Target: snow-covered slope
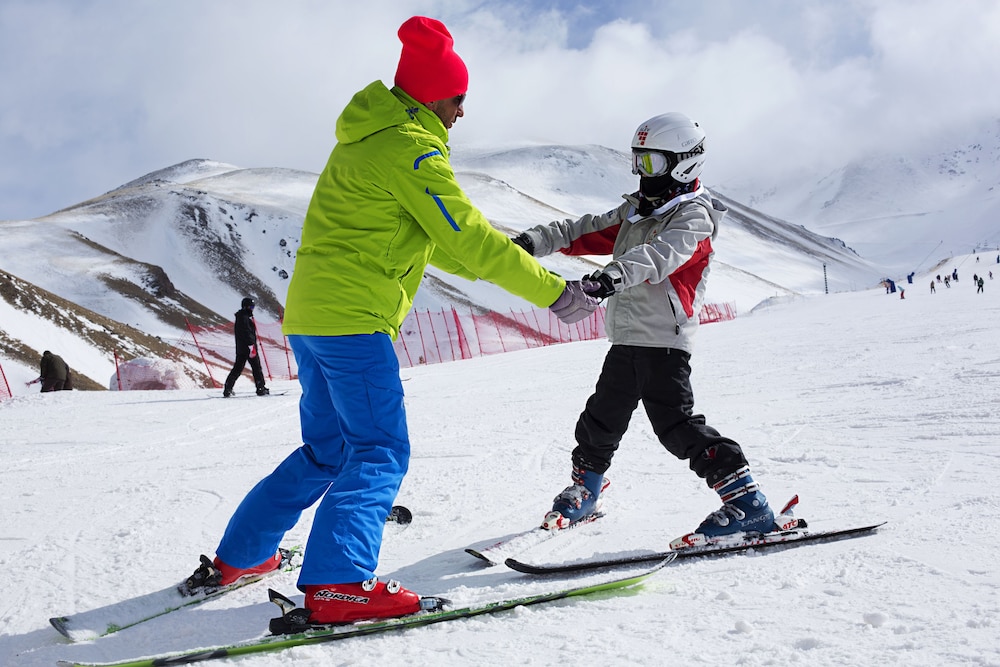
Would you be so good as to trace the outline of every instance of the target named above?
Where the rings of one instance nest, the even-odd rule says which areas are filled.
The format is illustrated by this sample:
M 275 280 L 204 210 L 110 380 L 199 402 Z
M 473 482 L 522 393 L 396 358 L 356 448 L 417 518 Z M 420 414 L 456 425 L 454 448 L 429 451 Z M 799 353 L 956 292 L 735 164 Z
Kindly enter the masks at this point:
M 806 297 L 701 329 L 693 361 L 696 408 L 716 429 L 742 443 L 764 491 L 776 505 L 799 493 L 799 513 L 818 529 L 888 521 L 876 535 L 846 542 L 672 565 L 636 592 L 569 600 L 466 621 L 231 661 L 243 667 L 356 665 L 650 665 L 673 664 L 810 665 L 1000 665 L 995 618 L 1000 608 L 1000 575 L 995 567 L 1000 500 L 995 489 L 1000 365 L 992 333 L 1000 316 L 1000 280 L 989 281 L 981 295 L 964 279 L 950 289 L 908 291 L 905 299 L 876 290 Z M 57 660 L 109 660 L 220 643 L 263 633 L 278 608 L 266 602 L 265 584 L 89 643 L 70 645 L 48 626 L 48 617 L 90 609 L 174 584 L 195 569 L 199 553 L 212 554 L 228 519 L 246 491 L 299 444 L 296 382 L 288 382 L 289 395 L 224 402 L 214 391 L 61 392 L 0 401 L 0 506 L 4 507 L 0 559 L 0 665 L 50 667 Z M 608 344 L 596 340 L 404 370 L 413 458 L 398 501 L 414 510 L 414 522 L 404 530 L 387 530 L 378 574 L 418 591 L 463 601 L 553 586 L 501 568 L 484 568 L 463 551 L 535 525 L 568 480 L 575 421 L 597 377 Z M 609 472 L 606 517 L 526 555 L 530 560 L 563 560 L 656 550 L 718 508 L 718 499 L 687 467 L 662 450 L 640 408 Z M 304 543 L 312 515 L 310 510 L 287 536 L 288 544 Z M 293 574 L 267 583 L 300 601 Z M 929 333 L 928 322 L 947 322 L 946 331 Z

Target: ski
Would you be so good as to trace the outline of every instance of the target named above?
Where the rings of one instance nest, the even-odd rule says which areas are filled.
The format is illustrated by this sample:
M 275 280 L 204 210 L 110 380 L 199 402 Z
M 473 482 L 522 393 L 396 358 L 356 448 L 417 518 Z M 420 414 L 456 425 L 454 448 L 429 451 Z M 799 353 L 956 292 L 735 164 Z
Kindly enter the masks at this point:
M 285 551 L 288 555 L 285 563 L 276 570 L 257 577 L 247 578 L 233 584 L 207 592 L 200 592 L 193 595 L 186 595 L 178 588 L 181 583 L 152 593 L 107 605 L 103 607 L 76 614 L 50 618 L 50 624 L 61 634 L 74 641 L 85 641 L 95 639 L 187 607 L 193 606 L 254 583 L 270 575 L 297 570 L 301 565 L 302 547 L 294 547 Z M 412 522 L 412 512 L 403 505 L 394 505 L 385 522 L 405 526 Z
M 299 646 L 316 644 L 381 633 L 397 631 L 500 612 L 523 606 L 535 605 L 563 599 L 636 586 L 673 560 L 676 554 L 667 554 L 661 561 L 638 572 L 615 576 L 582 586 L 567 586 L 540 593 L 482 603 L 462 608 L 422 612 L 399 618 L 325 627 L 288 635 L 269 635 L 224 647 L 202 648 L 186 652 L 105 663 L 94 663 L 59 661 L 60 667 L 161 667 L 199 662 L 223 658 L 277 651 Z M 272 593 L 272 598 L 288 599 L 276 593 Z
M 270 392 L 263 395 L 259 395 L 254 392 L 250 393 L 241 392 L 239 393 L 234 393 L 230 396 L 216 395 L 209 396 L 209 398 L 243 398 L 254 397 L 261 398 L 281 396 L 289 394 L 291 390 L 283 390 L 285 391 Z
M 508 537 L 482 549 L 465 548 L 467 553 L 485 562 L 490 566 L 502 564 L 508 559 L 539 544 L 580 526 L 591 523 L 605 515 L 601 511 L 572 523 L 568 528 L 558 529 L 548 529 L 537 527 Z
M 658 561 L 672 554 L 678 559 L 697 557 L 716 557 L 754 550 L 789 548 L 815 543 L 836 541 L 858 537 L 870 534 L 886 523 L 881 523 L 847 529 L 813 532 L 803 529 L 766 533 L 736 544 L 713 545 L 618 557 L 553 564 L 531 564 L 511 558 L 506 559 L 505 564 L 512 569 L 522 573 L 536 575 L 563 574 L 608 569 Z
M 181 591 L 184 581 L 158 591 L 76 614 L 50 618 L 50 624 L 64 636 L 75 642 L 92 640 L 109 635 L 171 612 L 202 603 L 252 584 L 274 574 L 297 570 L 301 563 L 301 546 L 282 550 L 284 558 L 278 569 L 259 576 L 245 578 L 230 585 L 217 588 L 209 592 L 201 591 L 189 596 Z

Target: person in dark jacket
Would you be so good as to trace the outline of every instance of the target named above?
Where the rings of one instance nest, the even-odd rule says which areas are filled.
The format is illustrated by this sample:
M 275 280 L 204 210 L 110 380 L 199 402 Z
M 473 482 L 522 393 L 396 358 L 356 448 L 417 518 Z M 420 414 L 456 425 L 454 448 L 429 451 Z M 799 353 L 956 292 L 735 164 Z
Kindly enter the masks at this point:
M 41 392 L 48 392 L 72 389 L 68 364 L 58 355 L 47 350 L 43 352 L 40 364 L 40 370 Z
M 234 330 L 236 353 L 234 365 L 225 382 L 223 397 L 232 397 L 234 384 L 242 373 L 248 360 L 250 362 L 257 395 L 261 397 L 270 393 L 266 385 L 258 353 L 256 329 L 253 313 L 255 302 L 253 298 L 247 297 L 241 301 L 241 309 L 235 313 L 235 323 Z

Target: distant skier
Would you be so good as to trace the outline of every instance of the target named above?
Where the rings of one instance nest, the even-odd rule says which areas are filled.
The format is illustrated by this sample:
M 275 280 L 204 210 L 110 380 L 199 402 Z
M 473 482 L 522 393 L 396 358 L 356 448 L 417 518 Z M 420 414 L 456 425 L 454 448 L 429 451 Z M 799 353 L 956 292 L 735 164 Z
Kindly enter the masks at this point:
M 686 547 L 723 540 L 747 532 L 769 532 L 777 529 L 776 518 L 753 476 L 741 446 L 709 426 L 703 416 L 694 414 L 690 359 L 719 226 L 727 209 L 702 186 L 699 179 L 705 159 L 705 134 L 700 125 L 681 113 L 666 113 L 640 124 L 632 138 L 632 172 L 639 176 L 639 190 L 605 213 L 534 226 L 513 239 L 535 257 L 560 252 L 573 255 L 611 254 L 614 260 L 584 279 L 584 288 L 599 299 L 609 298 L 605 325 L 611 345 L 596 386 L 576 424 L 570 485 L 557 496 L 542 525 L 557 530 L 586 519 L 598 509 L 601 493 L 609 483 L 604 476 L 641 400 L 660 444 L 672 455 L 689 462 L 690 468 L 720 495 L 723 505 L 692 532 L 674 541 L 671 546 Z M 780 526 L 795 526 L 794 519 L 780 517 Z
M 980 276 L 977 281 L 977 293 L 983 293 L 984 289 L 984 279 Z
M 241 309 L 235 313 L 234 333 L 236 358 L 233 366 L 225 382 L 223 397 L 232 397 L 234 384 L 242 373 L 249 360 L 258 396 L 264 396 L 269 394 L 269 390 L 265 385 L 265 380 L 262 370 L 257 343 L 257 335 L 253 312 L 255 305 L 254 299 L 247 297 L 241 301 Z
M 46 349 L 41 356 L 39 377 L 27 383 L 29 386 L 36 383 L 41 382 L 40 392 L 48 392 L 72 389 L 72 373 L 67 363 L 58 355 Z

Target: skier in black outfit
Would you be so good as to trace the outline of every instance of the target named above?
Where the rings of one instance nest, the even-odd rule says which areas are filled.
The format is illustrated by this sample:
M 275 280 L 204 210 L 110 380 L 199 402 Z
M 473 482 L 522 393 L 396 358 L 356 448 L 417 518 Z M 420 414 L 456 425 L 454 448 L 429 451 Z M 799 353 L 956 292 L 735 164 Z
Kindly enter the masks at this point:
M 223 397 L 232 397 L 234 384 L 244 370 L 246 363 L 250 362 L 257 395 L 261 397 L 270 393 L 266 386 L 257 349 L 256 327 L 253 317 L 255 302 L 251 297 L 245 297 L 241 303 L 241 309 L 235 313 L 235 324 L 234 328 L 236 355 L 234 365 L 225 382 Z

